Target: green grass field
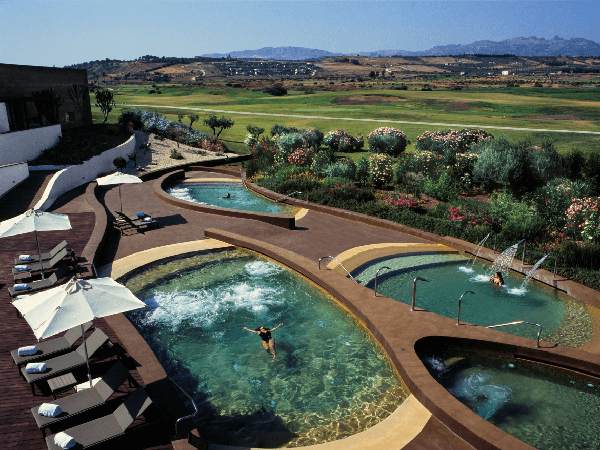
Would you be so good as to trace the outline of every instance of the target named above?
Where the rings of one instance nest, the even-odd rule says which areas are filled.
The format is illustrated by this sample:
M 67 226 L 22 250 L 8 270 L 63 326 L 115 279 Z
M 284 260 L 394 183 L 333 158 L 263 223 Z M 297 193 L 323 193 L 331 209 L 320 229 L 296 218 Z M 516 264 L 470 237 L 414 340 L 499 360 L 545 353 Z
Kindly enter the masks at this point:
M 140 108 L 158 112 L 175 121 L 178 113 L 198 113 L 201 119 L 193 127 L 208 133 L 212 132 L 201 123 L 211 112 L 186 109 L 193 108 L 227 111 L 213 114 L 229 117 L 235 121 L 235 125 L 220 136 L 232 151 L 248 152 L 243 144 L 248 123 L 262 127 L 268 132 L 275 123 L 298 128 L 319 128 L 323 133 L 342 128 L 352 135 L 360 133 L 365 137 L 379 126 L 391 126 L 405 132 L 414 145 L 417 136 L 427 130 L 432 131 L 451 128 L 443 125 L 411 124 L 392 123 L 396 121 L 472 125 L 479 126 L 495 136 L 505 135 L 514 142 L 529 138 L 533 144 L 540 144 L 546 135 L 551 136 L 560 152 L 579 149 L 587 153 L 600 149 L 600 135 L 493 129 L 489 127 L 507 127 L 600 132 L 600 89 L 542 88 L 489 88 L 433 91 L 380 89 L 378 86 L 349 91 L 316 91 L 312 95 L 296 90 L 298 86 L 288 86 L 288 96 L 277 97 L 243 88 L 221 87 L 159 87 L 162 94 L 148 94 L 150 86 L 123 85 L 113 87 L 114 99 L 118 106 L 109 114 L 109 122 L 115 122 L 123 110 L 134 109 L 133 105 L 154 105 Z M 101 122 L 103 117 L 98 107 L 92 107 L 95 122 Z M 277 117 L 265 114 L 295 115 L 300 117 Z M 312 87 L 312 83 L 304 82 L 305 87 Z M 263 114 L 254 116 L 246 113 Z M 341 119 L 360 119 L 354 121 Z

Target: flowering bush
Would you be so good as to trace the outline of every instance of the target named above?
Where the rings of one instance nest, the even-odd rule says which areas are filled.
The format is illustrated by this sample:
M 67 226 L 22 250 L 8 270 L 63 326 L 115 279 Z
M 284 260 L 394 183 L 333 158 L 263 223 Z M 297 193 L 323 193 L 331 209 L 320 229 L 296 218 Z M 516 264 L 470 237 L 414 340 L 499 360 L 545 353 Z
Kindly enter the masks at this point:
M 393 195 L 383 194 L 382 197 L 383 202 L 387 205 L 399 209 L 416 209 L 419 205 L 424 203 L 425 200 L 418 199 L 406 194 L 401 193 Z
M 588 184 L 581 182 L 573 182 L 567 179 L 561 178 L 557 178 L 544 186 L 537 189 L 533 195 L 533 199 L 538 215 L 546 221 L 553 230 L 562 230 L 566 223 L 566 217 L 565 213 L 571 204 L 573 198 L 577 198 L 585 196 L 588 191 Z
M 323 133 L 317 129 L 312 129 L 308 130 L 303 130 L 301 134 L 303 139 L 307 145 L 317 150 L 321 145 L 323 141 L 324 137 Z
M 246 137 L 245 141 L 244 139 L 244 144 L 252 148 L 256 144 L 257 140 L 252 134 L 247 134 Z
M 443 162 L 441 160 L 442 156 L 429 151 L 418 151 L 411 153 L 407 153 L 399 159 L 396 171 L 396 181 L 399 183 L 407 183 L 405 178 L 407 173 L 421 174 L 423 176 L 437 178 L 439 172 L 441 172 L 440 166 Z
M 404 151 L 408 143 L 405 133 L 394 128 L 388 127 L 380 127 L 369 134 L 367 138 L 369 145 L 369 150 L 374 153 L 384 153 L 393 156 L 397 156 Z
M 302 166 L 307 165 L 311 163 L 313 153 L 314 153 L 312 148 L 307 146 L 303 146 L 295 150 L 287 156 L 288 162 L 293 165 L 298 166 Z
M 447 209 L 448 213 L 447 218 L 451 221 L 460 221 L 462 225 L 474 227 L 480 225 L 487 225 L 496 227 L 497 225 L 494 221 L 486 216 L 485 212 L 475 213 L 466 211 L 458 206 L 453 206 Z
M 600 242 L 600 197 L 592 197 L 590 198 L 574 198 L 571 205 L 566 212 L 566 224 L 565 229 L 572 237 L 577 238 L 581 237 L 583 241 L 596 243 Z
M 493 139 L 493 135 L 490 134 L 481 129 L 463 129 L 458 131 L 450 129 L 434 132 L 425 131 L 422 135 L 417 137 L 417 142 L 414 146 L 419 150 L 437 150 L 439 153 L 441 149 L 450 148 L 457 152 L 464 153 L 468 151 L 472 144 L 476 144 L 484 141 Z
M 370 166 L 369 159 L 364 156 L 356 162 L 355 181 L 363 185 L 367 184 L 370 176 Z
M 393 165 L 392 158 L 386 154 L 373 154 L 370 159 L 370 164 L 371 180 L 374 186 L 381 187 L 390 184 L 393 178 Z
M 313 156 L 312 161 L 311 168 L 316 174 L 320 175 L 324 175 L 326 167 L 332 162 L 332 154 L 326 151 L 320 151 Z
M 323 144 L 330 148 L 331 151 L 336 152 L 351 152 L 355 147 L 355 141 L 353 137 L 346 133 L 343 129 L 340 129 L 335 131 L 331 131 L 326 134 L 323 139 Z
M 275 162 L 279 164 L 283 164 L 288 163 L 288 156 L 296 150 L 300 148 L 304 145 L 304 141 L 299 133 L 292 133 L 283 135 L 277 139 L 277 145 L 278 149 L 275 155 Z

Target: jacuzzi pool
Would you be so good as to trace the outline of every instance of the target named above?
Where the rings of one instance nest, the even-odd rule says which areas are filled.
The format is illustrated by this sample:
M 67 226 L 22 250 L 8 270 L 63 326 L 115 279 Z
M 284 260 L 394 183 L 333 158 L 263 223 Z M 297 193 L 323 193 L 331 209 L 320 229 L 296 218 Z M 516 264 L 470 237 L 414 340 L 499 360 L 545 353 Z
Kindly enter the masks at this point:
M 600 380 L 570 371 L 529 361 L 504 357 L 451 347 L 443 349 L 441 345 L 419 354 L 431 375 L 456 398 L 486 420 L 519 439 L 541 450 L 568 449 L 600 449 L 600 436 L 597 425 L 600 420 Z
M 462 301 L 460 317 L 461 321 L 483 326 L 487 326 L 519 321 L 538 323 L 543 326 L 542 339 L 568 346 L 576 347 L 588 341 L 592 334 L 592 325 L 589 313 L 585 305 L 560 291 L 536 282 L 529 283 L 526 288 L 521 288 L 524 277 L 513 272 L 505 276 L 505 285 L 500 288 L 487 281 L 491 266 L 482 261 L 468 267 L 474 271 L 465 271 L 466 257 L 456 254 L 427 254 L 411 255 L 396 255 L 370 262 L 351 272 L 361 283 L 373 289 L 375 273 L 381 266 L 388 266 L 392 270 L 382 270 L 378 278 L 378 292 L 388 297 L 408 304 L 412 303 L 413 281 L 418 276 L 430 281 L 417 283 L 416 306 L 443 316 L 456 319 L 459 299 L 465 291 L 473 291 L 476 295 L 466 294 Z M 523 324 L 499 328 L 504 332 L 535 339 L 539 328 Z
M 298 208 L 282 203 L 275 202 L 252 191 L 244 187 L 241 183 L 227 182 L 183 182 L 172 185 L 166 190 L 167 193 L 179 199 L 207 205 L 225 208 L 265 213 L 294 215 Z M 229 192 L 231 198 L 221 198 L 226 196 Z
M 294 272 L 255 253 L 238 249 L 176 260 L 155 266 L 129 278 L 125 284 L 150 307 L 127 315 L 150 346 L 169 375 L 193 396 L 201 411 L 194 421 L 202 436 L 213 442 L 229 445 L 267 447 L 308 445 L 335 440 L 369 428 L 391 414 L 408 395 L 408 391 L 385 353 L 368 331 L 330 295 Z M 260 325 L 272 328 L 282 322 L 284 326 L 273 332 L 279 361 L 273 362 L 261 345 L 259 337 L 241 329 L 245 326 L 254 329 Z

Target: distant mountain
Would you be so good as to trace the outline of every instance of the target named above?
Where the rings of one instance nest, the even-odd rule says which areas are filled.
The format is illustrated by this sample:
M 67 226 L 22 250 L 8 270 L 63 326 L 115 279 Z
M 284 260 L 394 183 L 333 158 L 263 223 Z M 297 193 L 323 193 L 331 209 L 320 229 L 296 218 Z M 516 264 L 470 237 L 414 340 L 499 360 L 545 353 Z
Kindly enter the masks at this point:
M 532 36 L 530 37 L 520 37 L 508 39 L 498 42 L 485 40 L 479 41 L 464 45 L 455 45 L 437 46 L 424 52 L 417 56 L 457 55 L 455 54 L 493 54 L 497 55 L 508 54 L 513 54 L 519 56 L 581 56 L 585 55 L 594 56 L 600 56 L 600 44 L 593 41 L 580 38 L 564 39 L 556 36 L 549 40 Z
M 432 56 L 469 54 L 502 55 L 510 54 L 520 56 L 600 56 L 600 44 L 583 38 L 564 39 L 556 36 L 551 39 L 539 38 L 532 36 L 507 39 L 499 42 L 487 40 L 479 41 L 464 45 L 456 44 L 437 46 L 427 50 L 414 52 L 403 50 L 382 50 L 349 54 L 333 53 L 322 50 L 297 47 L 267 47 L 256 50 L 233 51 L 225 54 L 219 54 L 215 53 L 202 55 L 203 57 L 222 58 L 229 56 L 233 58 L 254 58 L 270 60 L 300 60 L 317 59 L 323 57 L 350 56 L 354 55 L 375 57 L 380 56 L 384 57 L 391 56 Z
M 203 57 L 218 58 L 223 58 L 229 56 L 232 58 L 239 58 L 243 59 L 250 58 L 254 58 L 270 60 L 304 60 L 317 59 L 323 57 L 330 57 L 341 56 L 344 54 L 338 53 L 333 53 L 322 50 L 312 49 L 300 47 L 267 47 L 256 50 L 233 51 L 225 54 L 215 53 L 202 55 Z

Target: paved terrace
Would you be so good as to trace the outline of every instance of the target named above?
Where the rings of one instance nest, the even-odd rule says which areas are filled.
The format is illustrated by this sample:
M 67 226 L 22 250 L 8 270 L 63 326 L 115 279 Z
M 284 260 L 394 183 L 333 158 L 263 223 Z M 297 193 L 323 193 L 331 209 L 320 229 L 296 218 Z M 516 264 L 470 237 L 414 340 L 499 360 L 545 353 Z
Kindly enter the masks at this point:
M 350 307 L 367 325 L 388 351 L 397 367 L 403 365 L 430 384 L 421 364 L 415 362 L 412 349 L 407 346 L 424 335 L 445 335 L 462 337 L 461 332 L 474 340 L 490 338 L 485 331 L 476 327 L 454 327 L 454 321 L 429 314 L 407 313 L 408 306 L 382 297 L 374 304 L 371 291 L 353 283 L 334 270 L 323 270 L 317 273 L 317 260 L 324 255 L 338 255 L 356 247 L 383 243 L 398 244 L 434 244 L 432 240 L 388 229 L 333 216 L 312 210 L 296 223 L 296 230 L 290 230 L 254 220 L 229 217 L 186 209 L 159 200 L 152 192 L 158 180 L 150 180 L 142 184 L 122 186 L 123 209 L 128 215 L 142 210 L 160 222 L 161 228 L 121 236 L 113 232 L 108 233 L 102 249 L 96 256 L 97 267 L 104 266 L 109 272 L 113 262 L 149 249 L 205 239 L 205 234 L 250 248 L 256 248 L 300 271 L 310 278 L 323 279 L 323 283 L 331 287 L 333 293 L 350 299 Z M 11 350 L 36 341 L 24 319 L 18 318 L 5 293 L 5 301 L 1 304 L 2 312 L 0 353 L 1 389 L 4 399 L 0 407 L 0 431 L 2 442 L 9 447 L 46 448 L 29 410 L 49 397 L 32 396 L 28 385 L 18 374 L 10 356 Z M 63 239 L 67 240 L 78 256 L 85 255 L 91 259 L 89 248 L 101 243 L 98 236 L 91 236 L 98 217 L 90 205 L 90 189 L 79 188 L 59 198 L 51 211 L 69 214 L 74 229 L 68 231 L 42 233 L 40 237 L 44 252 Z M 165 375 L 160 368 L 151 368 L 153 356 L 138 352 L 135 333 L 129 333 L 128 320 L 98 320 L 98 326 L 129 352 L 128 365 L 137 380 L 160 398 L 170 388 L 159 381 Z M 409 442 L 373 447 L 364 442 L 362 448 L 447 449 L 479 449 L 459 437 L 434 416 L 430 416 Z M 514 440 L 474 415 L 445 392 L 436 391 L 435 385 L 430 387 L 441 400 L 432 403 L 426 394 L 418 399 L 438 417 L 467 415 L 472 424 L 458 423 L 453 429 L 483 428 L 470 442 L 476 442 L 480 435 L 497 434 L 499 441 L 508 441 L 501 448 L 510 448 Z M 12 258 L 21 253 L 35 251 L 35 240 L 32 234 L 0 240 L 0 290 L 6 291 L 6 284 L 12 284 L 11 266 Z M 157 430 L 127 448 L 154 449 L 183 449 L 189 447 L 182 441 L 171 443 L 168 436 L 173 430 Z M 118 188 L 96 188 L 96 213 L 106 208 L 109 221 L 113 219 L 111 212 L 119 208 Z M 531 341 L 497 332 L 498 340 L 520 349 L 531 346 Z M 600 359 L 580 351 L 578 357 L 584 360 L 581 366 L 600 371 Z M 227 175 L 202 172 L 187 172 L 187 178 L 222 178 Z M 563 350 L 547 343 L 544 347 L 558 360 L 565 357 Z M 401 374 L 411 390 L 419 391 L 424 385 L 407 378 L 407 373 L 401 370 Z M 178 406 L 166 404 L 169 414 L 177 418 Z M 400 363 L 400 347 L 412 357 Z M 342 441 L 337 441 L 326 448 L 345 448 Z M 532 449 L 526 445 L 518 445 L 514 448 Z M 408 318 L 401 325 L 398 321 L 404 317 Z M 423 327 L 425 317 L 431 322 Z M 211 444 L 210 449 L 223 448 Z

